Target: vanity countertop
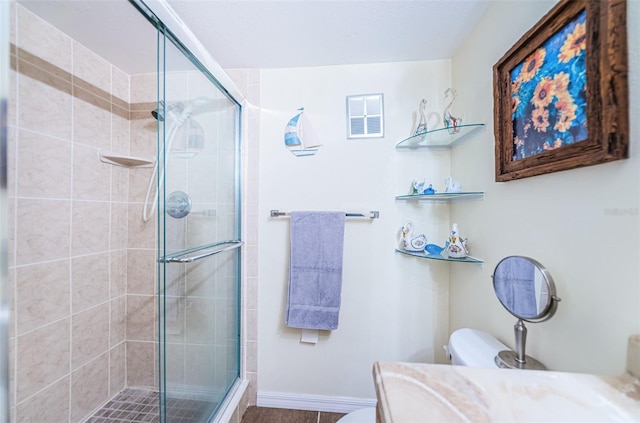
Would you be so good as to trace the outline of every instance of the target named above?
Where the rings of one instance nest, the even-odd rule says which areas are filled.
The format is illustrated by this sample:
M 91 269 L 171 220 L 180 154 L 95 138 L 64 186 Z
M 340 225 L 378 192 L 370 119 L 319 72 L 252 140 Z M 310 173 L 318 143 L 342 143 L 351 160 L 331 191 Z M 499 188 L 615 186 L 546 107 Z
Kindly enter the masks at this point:
M 475 422 L 546 422 L 550 421 L 573 422 L 640 421 L 640 379 L 630 372 L 620 376 L 599 376 L 586 374 L 546 371 L 478 368 L 450 365 L 392 362 L 375 362 L 373 372 L 378 401 L 377 423 Z

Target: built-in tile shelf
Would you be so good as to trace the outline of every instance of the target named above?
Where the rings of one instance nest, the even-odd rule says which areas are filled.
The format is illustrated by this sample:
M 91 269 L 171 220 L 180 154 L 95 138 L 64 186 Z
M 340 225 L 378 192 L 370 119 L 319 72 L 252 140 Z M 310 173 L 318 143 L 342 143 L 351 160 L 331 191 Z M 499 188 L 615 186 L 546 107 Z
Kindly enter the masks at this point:
M 414 194 L 400 195 L 395 197 L 396 200 L 419 201 L 448 201 L 460 199 L 473 198 L 481 198 L 484 196 L 484 192 L 464 192 L 450 193 L 444 192 L 446 193 L 422 194 Z
M 111 152 L 101 152 L 99 153 L 100 161 L 105 163 L 131 168 L 142 168 L 153 167 L 155 160 L 151 158 L 144 158 L 132 156 L 126 156 Z
M 448 148 L 469 135 L 485 127 L 485 124 L 469 124 L 456 126 L 455 128 L 441 128 L 429 131 L 423 134 L 415 135 L 401 141 L 396 145 L 396 149 L 416 149 L 433 148 L 437 147 L 442 148 Z
M 483 260 L 474 257 L 468 256 L 464 258 L 449 258 L 439 254 L 429 254 L 423 251 L 417 252 L 395 249 L 396 252 L 411 256 L 427 259 L 441 261 L 453 262 L 460 263 L 475 263 L 479 264 L 483 263 Z

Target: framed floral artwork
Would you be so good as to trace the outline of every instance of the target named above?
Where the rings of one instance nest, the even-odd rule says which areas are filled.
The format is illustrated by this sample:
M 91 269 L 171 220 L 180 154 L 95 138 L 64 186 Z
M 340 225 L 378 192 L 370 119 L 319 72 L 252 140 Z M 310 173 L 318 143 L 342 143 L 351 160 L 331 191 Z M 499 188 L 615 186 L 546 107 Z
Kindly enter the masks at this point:
M 518 41 L 494 66 L 494 119 L 496 170 L 496 181 L 505 181 L 607 162 L 628 157 L 629 133 L 627 69 L 626 0 L 562 0 Z

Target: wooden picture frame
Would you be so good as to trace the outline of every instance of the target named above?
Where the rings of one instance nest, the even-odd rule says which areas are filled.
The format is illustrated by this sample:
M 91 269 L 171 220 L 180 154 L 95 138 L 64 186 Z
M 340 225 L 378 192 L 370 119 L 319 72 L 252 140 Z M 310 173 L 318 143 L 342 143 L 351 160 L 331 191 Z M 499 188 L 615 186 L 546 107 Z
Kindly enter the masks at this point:
M 493 66 L 494 85 L 495 181 L 506 181 L 628 158 L 629 138 L 626 0 L 561 0 Z

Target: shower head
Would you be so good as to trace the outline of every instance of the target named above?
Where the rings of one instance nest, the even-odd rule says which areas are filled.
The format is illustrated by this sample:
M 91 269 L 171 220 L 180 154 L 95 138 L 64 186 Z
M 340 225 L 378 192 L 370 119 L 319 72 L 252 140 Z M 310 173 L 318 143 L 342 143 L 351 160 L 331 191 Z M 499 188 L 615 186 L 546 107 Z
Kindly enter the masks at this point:
M 164 117 L 160 108 L 158 108 L 156 109 L 151 111 L 152 116 L 157 120 L 160 121 L 164 121 Z
M 152 116 L 157 120 L 160 121 L 164 121 L 165 118 L 164 113 L 165 106 L 163 101 L 159 101 L 158 106 L 156 109 L 151 111 Z
M 165 113 L 169 113 L 174 111 L 174 110 L 180 113 L 184 111 L 185 107 L 182 102 L 178 102 L 171 104 L 165 106 L 164 101 L 159 101 L 157 108 L 151 111 L 152 116 L 159 121 L 165 121 Z

